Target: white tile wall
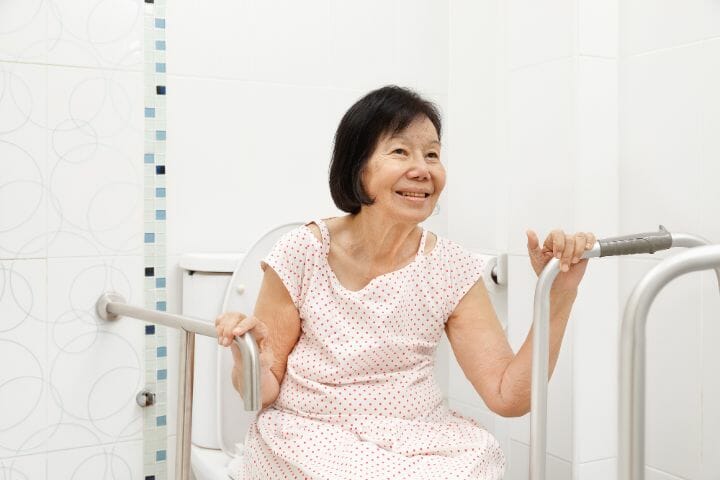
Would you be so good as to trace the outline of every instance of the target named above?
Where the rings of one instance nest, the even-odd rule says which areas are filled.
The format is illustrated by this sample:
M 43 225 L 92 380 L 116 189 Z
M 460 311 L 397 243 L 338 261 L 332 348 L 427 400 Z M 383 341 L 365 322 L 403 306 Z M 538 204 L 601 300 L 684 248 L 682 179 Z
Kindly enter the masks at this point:
M 701 114 L 701 160 L 702 198 L 700 206 L 701 212 L 701 230 L 712 242 L 720 242 L 720 224 L 717 220 L 720 216 L 720 191 L 717 187 L 717 180 L 720 176 L 720 136 L 716 134 L 720 129 L 720 92 L 717 87 L 720 82 L 720 38 L 704 43 L 702 55 L 703 59 Z M 716 2 L 718 12 L 720 14 L 720 2 Z
M 142 418 L 133 398 L 144 382 L 142 326 L 132 321 L 104 324 L 94 316 L 94 303 L 103 289 L 116 289 L 138 304 L 142 297 L 141 217 L 142 81 L 140 76 L 143 2 L 139 0 L 112 2 L 57 1 L 3 2 L 0 6 L 0 212 L 0 353 L 0 406 L 0 470 L 2 478 L 100 478 L 109 473 L 115 478 L 138 478 L 142 471 Z
M 50 256 L 113 254 L 142 254 L 142 172 L 141 168 L 142 146 L 142 82 L 140 73 L 56 67 L 48 67 L 48 188 L 51 196 L 48 220 L 54 235 L 48 251 Z
M 0 475 L 10 480 L 21 479 L 42 479 L 46 478 L 46 459 L 44 454 L 38 455 L 30 455 L 11 458 L 0 459 Z
M 653 230 L 661 223 L 672 231 L 698 232 L 701 208 L 701 177 L 700 173 L 702 82 L 702 45 L 698 44 L 626 59 L 624 63 L 621 129 L 620 202 L 622 206 L 621 229 L 628 232 Z M 669 192 L 683 192 L 679 195 L 669 195 Z
M 650 467 L 646 467 L 645 476 L 646 480 L 685 480 L 685 479 Z
M 573 123 L 574 59 L 563 59 L 513 71 L 509 78 L 507 115 L 508 171 L 514 172 L 509 185 L 509 251 L 515 254 L 527 254 L 526 229 L 532 229 L 543 239 L 552 229 L 559 228 L 572 232 L 574 228 L 574 209 L 575 181 Z
M 579 57 L 577 61 L 575 124 L 577 135 L 575 163 L 575 231 L 592 231 L 597 238 L 618 235 L 619 211 L 618 186 L 619 182 L 618 137 L 618 98 L 617 61 L 610 59 Z
M 577 52 L 581 55 L 603 56 L 613 58 L 618 56 L 618 37 L 619 29 L 618 2 L 611 1 L 577 0 Z
M 329 0 L 314 0 L 310 2 L 295 2 L 291 0 L 276 0 L 269 2 L 251 2 L 249 12 L 252 22 L 249 27 L 250 42 L 245 47 L 250 47 L 250 61 L 252 78 L 264 82 L 277 82 L 307 85 L 326 85 L 329 79 L 328 70 L 329 51 L 333 43 L 333 37 L 330 33 L 332 18 L 331 10 L 334 3 Z
M 219 17 L 211 10 L 186 1 L 168 5 L 169 16 L 175 24 L 168 24 L 168 43 L 178 47 L 168 50 L 168 73 L 251 80 L 255 81 L 321 87 L 335 87 L 364 91 L 392 82 L 413 87 L 436 94 L 446 92 L 447 85 L 448 1 L 409 2 L 398 0 L 388 2 L 336 4 L 327 0 L 316 0 L 300 4 L 288 1 L 260 2 L 225 2 L 215 7 L 225 15 Z M 212 31 L 196 36 L 185 35 L 183 25 L 215 25 Z
M 712 29 L 709 15 L 715 12 L 715 19 L 717 14 L 717 6 L 715 0 L 689 0 L 681 2 L 670 0 L 631 0 L 618 3 L 620 7 L 621 29 L 621 49 L 628 55 L 632 55 L 659 49 L 673 47 L 700 40 L 707 37 Z M 717 25 L 714 25 L 714 31 L 717 32 Z
M 720 452 L 720 377 L 717 373 L 720 362 L 720 351 L 717 347 L 717 342 L 720 337 L 720 299 L 718 279 L 713 271 L 700 273 L 702 280 L 702 306 L 701 349 L 702 353 L 701 366 L 702 396 L 702 436 L 700 440 L 702 447 L 700 453 L 702 460 L 702 474 L 699 478 L 706 480 L 710 480 L 720 472 L 720 456 L 716 453 Z
M 448 94 L 449 50 L 449 26 L 450 0 L 395 0 L 395 14 L 396 28 L 391 29 L 394 33 L 394 60 L 392 81 L 415 89 L 431 97 Z M 378 2 L 384 9 L 387 2 Z M 376 15 L 376 19 L 378 10 L 371 9 Z M 367 6 L 367 1 L 361 4 Z
M 0 35 L 3 40 L 0 44 L 0 61 L 27 61 L 46 62 L 47 43 L 45 39 L 47 30 L 47 17 L 50 6 L 49 2 L 15 0 L 3 2 L 0 6 Z
M 126 320 L 107 322 L 97 319 L 94 313 L 94 305 L 98 295 L 104 291 L 115 291 L 124 296 L 129 303 L 137 305 L 142 304 L 142 258 L 137 256 L 101 258 L 96 257 L 59 259 L 48 259 L 48 283 L 55 286 L 48 293 L 48 365 L 47 376 L 52 395 L 48 410 L 51 419 L 59 418 L 62 422 L 90 432 L 103 443 L 142 438 L 142 412 L 135 402 L 135 395 L 144 387 L 144 332 L 140 323 Z M 56 448 L 69 448 L 83 441 L 68 435 L 52 440 Z
M 512 461 L 509 463 L 504 480 L 527 480 L 529 477 L 529 447 L 525 444 L 514 440 L 511 441 L 510 454 Z M 572 468 L 572 464 L 549 454 L 546 458 L 546 478 L 556 480 L 569 480 L 573 479 Z
M 707 38 L 716 38 L 720 33 L 720 4 L 715 0 L 706 0 L 705 5 L 705 9 L 703 12 L 703 16 L 706 20 Z
M 142 441 L 134 441 L 132 442 L 123 442 L 108 446 L 94 446 L 53 452 L 47 455 L 47 471 L 51 478 L 73 479 L 108 478 L 127 480 L 142 478 Z
M 47 403 L 50 395 L 46 379 L 47 365 L 46 343 L 48 334 L 45 299 L 47 280 L 45 259 L 28 260 L 8 260 L 0 262 L 0 333 L 0 363 L 3 367 L 0 371 L 0 400 L 3 406 L 3 413 L 0 417 L 0 459 L 43 451 L 45 438 L 37 433 L 45 428 L 47 421 Z
M 46 231 L 48 194 L 47 185 L 46 138 L 47 68 L 43 65 L 32 65 L 17 63 L 0 63 L 0 89 L 4 94 L 0 95 L 0 109 L 3 113 L 0 117 L 0 157 L 3 161 L 2 185 L 0 189 L 0 258 L 38 258 L 46 255 L 47 236 Z
M 574 328 L 573 345 L 573 373 L 575 461 L 580 464 L 617 455 L 617 383 L 618 333 L 620 322 L 620 306 L 618 302 L 618 260 L 612 258 L 590 259 L 572 314 Z
M 143 57 L 142 35 L 144 7 L 142 2 L 135 0 L 123 0 L 99 3 L 89 0 L 53 0 L 48 11 L 47 30 L 48 62 L 52 64 L 72 65 L 87 67 L 98 67 L 139 71 L 142 65 Z
M 448 205 L 450 235 L 457 241 L 470 248 L 505 250 L 505 232 L 497 223 L 507 216 L 506 164 L 501 159 L 499 132 L 502 128 L 500 109 L 502 105 L 501 75 L 497 68 L 503 45 L 497 6 L 493 2 L 453 1 L 451 5 L 449 98 L 446 119 L 446 133 L 443 138 L 443 153 L 447 163 L 448 173 L 445 197 Z
M 549 60 L 568 57 L 574 53 L 574 38 L 575 32 L 574 23 L 576 4 L 571 0 L 555 0 L 544 2 L 535 2 L 531 0 L 512 0 L 507 4 L 508 66 L 514 68 L 541 63 Z
M 328 120 L 329 103 L 322 89 L 169 76 L 169 87 L 175 94 L 168 121 L 168 130 L 173 132 L 173 139 L 168 144 L 168 156 L 177 160 L 169 167 L 174 174 L 168 176 L 168 253 L 175 254 L 191 251 L 229 251 L 246 250 L 261 234 L 280 223 L 302 220 L 308 216 L 333 214 L 337 211 L 332 204 L 327 186 L 328 148 L 334 134 L 334 127 Z M 220 111 L 215 107 L 220 104 L 226 107 Z M 207 138 L 208 142 L 199 142 L 197 138 Z M 182 212 L 182 216 L 173 216 L 173 212 Z
M 168 434 L 167 441 L 167 457 L 169 460 L 167 466 L 167 479 L 175 479 L 175 464 L 176 440 L 176 434 Z
M 167 3 L 166 39 L 168 47 L 167 52 L 167 73 L 199 76 L 244 79 L 251 78 L 253 53 L 259 41 L 252 37 L 252 24 L 261 20 L 251 16 L 251 2 L 246 0 L 241 1 L 223 0 L 214 3 L 214 8 L 208 8 L 204 3 L 185 0 L 179 0 Z M 174 99 L 171 104 L 176 104 Z
M 605 480 L 617 478 L 617 462 L 615 458 L 607 458 L 609 459 L 598 460 L 579 464 L 576 476 L 577 480 Z
M 395 66 L 395 30 L 400 22 L 396 15 L 394 2 L 385 2 L 381 0 L 373 0 L 366 3 L 353 2 L 342 6 L 332 1 L 332 12 L 330 60 L 332 66 L 330 77 L 333 85 L 366 91 L 393 81 L 397 72 Z

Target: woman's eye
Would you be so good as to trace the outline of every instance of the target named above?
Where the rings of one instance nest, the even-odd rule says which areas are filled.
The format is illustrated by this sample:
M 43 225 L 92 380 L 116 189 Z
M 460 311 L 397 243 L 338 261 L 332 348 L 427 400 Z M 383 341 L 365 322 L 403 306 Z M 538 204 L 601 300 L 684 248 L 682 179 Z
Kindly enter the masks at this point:
M 435 158 L 439 158 L 438 154 L 434 152 L 430 152 L 429 154 L 428 152 L 428 156 L 434 157 Z
M 399 152 L 400 154 L 404 154 L 407 152 L 403 149 L 399 148 L 393 151 L 393 153 L 397 153 Z

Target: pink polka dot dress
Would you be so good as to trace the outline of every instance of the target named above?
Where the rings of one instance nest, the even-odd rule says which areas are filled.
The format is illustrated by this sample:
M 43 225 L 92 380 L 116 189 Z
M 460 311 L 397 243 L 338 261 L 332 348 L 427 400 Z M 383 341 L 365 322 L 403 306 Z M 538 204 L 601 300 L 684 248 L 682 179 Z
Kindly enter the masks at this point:
M 287 361 L 287 370 L 275 403 L 260 411 L 245 437 L 243 472 L 234 474 L 241 479 L 474 479 L 493 480 L 503 478 L 506 460 L 497 440 L 476 421 L 447 408 L 433 374 L 434 355 L 446 321 L 462 297 L 482 275 L 483 260 L 448 239 L 439 237 L 433 251 L 424 254 L 427 232 L 424 228 L 415 261 L 400 269 L 378 276 L 357 292 L 343 288 L 327 262 L 331 235 L 323 220 L 315 220 L 322 234 L 321 244 L 306 224 L 282 236 L 264 261 L 278 273 L 300 313 L 301 334 Z

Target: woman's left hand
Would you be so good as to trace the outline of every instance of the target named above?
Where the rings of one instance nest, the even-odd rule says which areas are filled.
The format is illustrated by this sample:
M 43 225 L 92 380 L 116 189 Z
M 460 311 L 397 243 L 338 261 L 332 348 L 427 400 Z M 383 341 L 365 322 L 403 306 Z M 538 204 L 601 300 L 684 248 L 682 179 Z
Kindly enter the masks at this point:
M 551 288 L 556 291 L 572 291 L 577 289 L 587 267 L 588 259 L 580 259 L 584 252 L 591 249 L 594 245 L 596 240 L 594 234 L 587 232 L 580 232 L 573 235 L 566 234 L 561 230 L 553 230 L 547 237 L 544 243 L 541 247 L 535 231 L 530 230 L 526 232 L 528 239 L 527 247 L 531 263 L 535 272 L 538 277 L 546 265 L 553 257 L 560 259 L 560 270 Z

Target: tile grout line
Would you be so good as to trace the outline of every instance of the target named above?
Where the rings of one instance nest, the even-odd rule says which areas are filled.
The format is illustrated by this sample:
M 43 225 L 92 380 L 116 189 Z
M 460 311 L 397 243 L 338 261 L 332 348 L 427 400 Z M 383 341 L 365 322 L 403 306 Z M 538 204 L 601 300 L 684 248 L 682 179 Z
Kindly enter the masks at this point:
M 143 173 L 144 181 L 143 243 L 144 249 L 144 308 L 161 311 L 167 311 L 166 273 L 166 184 L 165 180 L 166 168 L 166 69 L 165 0 L 144 0 L 145 8 L 144 16 L 143 41 L 144 135 Z M 166 327 L 152 324 L 144 324 L 145 350 L 145 388 L 155 394 L 155 403 L 143 409 L 143 479 L 148 480 L 168 480 L 167 429 L 167 340 Z

